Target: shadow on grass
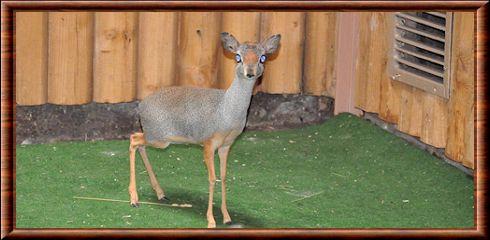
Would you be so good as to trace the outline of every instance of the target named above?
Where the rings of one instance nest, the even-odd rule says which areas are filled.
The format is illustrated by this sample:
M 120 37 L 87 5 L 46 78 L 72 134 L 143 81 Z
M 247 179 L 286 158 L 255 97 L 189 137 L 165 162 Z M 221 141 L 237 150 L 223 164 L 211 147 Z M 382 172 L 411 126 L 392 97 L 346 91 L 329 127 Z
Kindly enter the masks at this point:
M 184 203 L 191 204 L 193 208 L 182 208 L 181 210 L 191 215 L 195 215 L 196 218 L 201 218 L 206 219 L 206 215 L 208 203 L 208 193 L 173 188 L 164 189 L 171 203 Z M 223 224 L 223 218 L 220 207 L 221 205 L 221 197 L 217 197 L 217 195 L 221 196 L 220 192 L 215 191 L 214 196 L 215 204 L 213 207 L 213 212 L 216 222 L 218 228 L 228 228 L 234 226 L 237 226 L 247 228 L 260 228 L 264 227 L 264 223 L 259 219 L 253 216 L 247 215 L 246 213 L 234 211 L 228 208 L 229 213 L 232 219 L 233 226 L 226 225 Z M 157 201 L 155 194 L 141 194 L 143 198 L 149 198 L 154 199 L 151 201 Z M 163 209 L 168 207 L 160 206 Z M 229 201 L 226 202 L 230 205 Z

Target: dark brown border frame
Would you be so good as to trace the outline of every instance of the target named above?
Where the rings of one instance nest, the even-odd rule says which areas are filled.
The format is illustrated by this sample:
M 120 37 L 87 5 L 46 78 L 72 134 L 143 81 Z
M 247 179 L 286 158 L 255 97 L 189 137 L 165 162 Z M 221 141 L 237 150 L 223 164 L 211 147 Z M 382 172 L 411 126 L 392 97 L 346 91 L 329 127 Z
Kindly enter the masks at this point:
M 487 21 L 488 1 L 444 1 L 411 1 L 407 2 L 395 1 L 257 1 L 167 1 L 163 2 L 151 1 L 96 1 L 2 1 L 1 6 L 1 131 L 1 238 L 78 238 L 111 237 L 116 238 L 139 237 L 161 238 L 192 237 L 325 237 L 331 236 L 346 237 L 468 237 L 486 238 L 487 234 L 485 208 L 487 188 L 487 172 L 485 138 L 486 138 L 488 105 L 485 93 L 487 86 L 487 78 L 484 65 L 487 60 Z M 428 10 L 427 9 L 468 11 L 476 11 L 475 38 L 476 83 L 475 96 L 475 149 L 476 163 L 475 167 L 476 177 L 475 185 L 476 203 L 476 227 L 468 229 L 214 229 L 210 230 L 206 229 L 16 229 L 14 225 L 15 169 L 14 155 L 15 151 L 15 116 L 13 66 L 15 56 L 13 50 L 13 20 L 15 10 L 56 10 L 60 11 L 89 10 L 107 11 L 114 10 L 129 11 L 154 10 L 219 11 L 223 10 L 238 11 L 251 11 L 255 10 L 266 11 L 278 10 L 286 11 L 363 11 Z

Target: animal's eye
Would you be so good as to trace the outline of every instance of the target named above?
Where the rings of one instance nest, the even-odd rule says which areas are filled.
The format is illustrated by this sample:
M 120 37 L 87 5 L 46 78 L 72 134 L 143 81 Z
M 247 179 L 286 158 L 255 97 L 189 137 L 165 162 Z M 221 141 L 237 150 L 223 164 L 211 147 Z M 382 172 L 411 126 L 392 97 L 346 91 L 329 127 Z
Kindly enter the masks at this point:
M 235 59 L 237 63 L 241 62 L 241 56 L 238 54 L 236 54 Z
M 260 62 L 263 63 L 266 61 L 266 56 L 264 55 L 263 54 L 260 58 Z

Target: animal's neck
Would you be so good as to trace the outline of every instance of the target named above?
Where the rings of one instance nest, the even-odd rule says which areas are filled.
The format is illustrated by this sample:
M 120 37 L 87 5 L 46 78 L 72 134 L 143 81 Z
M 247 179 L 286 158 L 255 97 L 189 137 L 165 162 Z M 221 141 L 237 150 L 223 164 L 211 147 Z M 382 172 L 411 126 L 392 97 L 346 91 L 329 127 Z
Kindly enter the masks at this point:
M 240 74 L 236 73 L 233 81 L 230 87 L 226 91 L 222 107 L 222 112 L 225 116 L 225 118 L 233 121 L 242 120 L 246 118 L 247 111 L 250 104 L 250 101 L 255 81 L 244 78 Z

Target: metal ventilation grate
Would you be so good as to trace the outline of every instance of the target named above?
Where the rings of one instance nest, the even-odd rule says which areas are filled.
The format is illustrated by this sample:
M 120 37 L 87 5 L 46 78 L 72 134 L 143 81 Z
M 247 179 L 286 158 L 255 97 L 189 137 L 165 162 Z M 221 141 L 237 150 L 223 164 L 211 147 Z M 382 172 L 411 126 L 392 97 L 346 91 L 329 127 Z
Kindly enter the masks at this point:
M 404 82 L 419 88 L 447 98 L 449 97 L 449 60 L 452 18 L 452 14 L 440 12 L 400 12 L 395 14 L 393 55 L 394 67 L 393 79 Z

